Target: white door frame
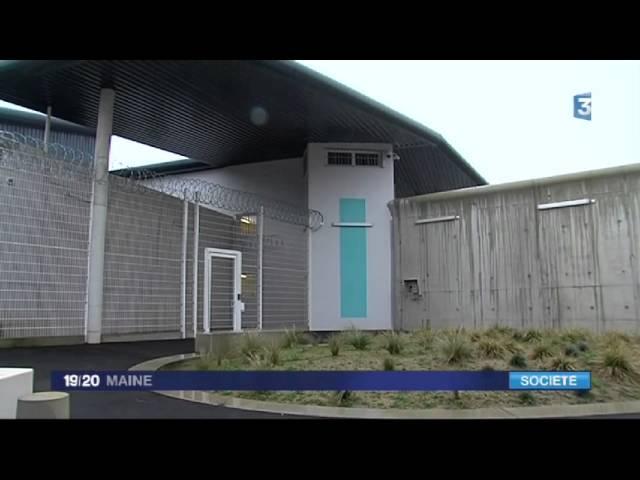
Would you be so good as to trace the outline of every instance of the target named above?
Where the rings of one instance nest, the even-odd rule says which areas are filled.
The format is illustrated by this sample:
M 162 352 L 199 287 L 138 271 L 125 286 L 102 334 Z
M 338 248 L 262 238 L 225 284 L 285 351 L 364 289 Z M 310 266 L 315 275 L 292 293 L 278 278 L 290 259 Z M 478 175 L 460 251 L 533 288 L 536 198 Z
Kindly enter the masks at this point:
M 242 261 L 242 254 L 240 251 L 214 248 L 205 248 L 204 253 L 204 287 L 203 310 L 203 328 L 205 333 L 210 333 L 211 289 L 211 276 L 212 272 L 211 268 L 212 258 L 216 257 L 232 259 L 234 263 L 233 300 L 233 331 L 241 332 L 241 314 L 244 309 L 244 304 L 241 300 L 241 283 Z

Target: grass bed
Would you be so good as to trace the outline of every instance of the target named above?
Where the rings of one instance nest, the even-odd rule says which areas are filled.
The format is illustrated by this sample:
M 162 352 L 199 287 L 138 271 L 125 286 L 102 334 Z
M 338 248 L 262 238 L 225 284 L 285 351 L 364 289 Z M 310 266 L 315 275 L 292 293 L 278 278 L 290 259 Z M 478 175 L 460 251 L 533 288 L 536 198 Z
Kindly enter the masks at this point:
M 592 370 L 593 389 L 588 394 L 572 392 L 449 392 L 217 392 L 242 398 L 287 403 L 328 406 L 417 409 L 428 408 L 449 408 L 453 409 L 560 404 L 575 404 L 640 400 L 640 336 L 616 334 L 597 335 L 580 330 L 531 330 L 520 332 L 504 327 L 496 327 L 486 330 L 425 330 L 408 333 L 380 334 L 352 331 L 332 337 L 324 343 L 301 342 L 291 334 L 281 345 L 261 342 L 259 338 L 249 337 L 240 349 L 220 355 L 194 359 L 168 365 L 167 370 L 323 370 L 490 370 Z

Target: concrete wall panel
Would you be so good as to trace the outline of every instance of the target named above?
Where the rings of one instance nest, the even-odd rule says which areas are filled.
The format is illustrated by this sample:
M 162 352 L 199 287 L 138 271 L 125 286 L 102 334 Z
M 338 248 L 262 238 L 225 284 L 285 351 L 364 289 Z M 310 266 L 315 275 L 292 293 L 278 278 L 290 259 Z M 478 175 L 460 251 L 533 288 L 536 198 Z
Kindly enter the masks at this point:
M 428 323 L 435 327 L 504 325 L 519 328 L 588 328 L 595 331 L 614 330 L 638 332 L 640 323 L 640 270 L 638 266 L 638 240 L 640 236 L 640 165 L 546 179 L 440 193 L 394 201 L 392 205 L 396 233 L 394 240 L 398 263 L 395 282 L 396 324 L 400 328 L 416 328 Z M 596 201 L 585 205 L 539 210 L 539 204 L 585 199 Z M 405 291 L 402 281 L 417 277 L 421 283 L 421 296 L 415 296 Z M 460 219 L 448 222 L 416 225 L 414 220 L 456 214 Z

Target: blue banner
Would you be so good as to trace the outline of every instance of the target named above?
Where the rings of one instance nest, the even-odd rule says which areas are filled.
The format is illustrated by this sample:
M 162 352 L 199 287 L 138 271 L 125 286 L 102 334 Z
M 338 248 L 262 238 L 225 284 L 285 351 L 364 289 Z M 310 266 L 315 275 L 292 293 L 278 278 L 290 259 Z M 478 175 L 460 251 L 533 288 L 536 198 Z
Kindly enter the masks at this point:
M 57 371 L 52 373 L 51 389 L 62 391 L 123 391 L 158 390 L 162 391 L 183 390 L 226 391 L 443 391 L 482 391 L 520 389 L 524 388 L 542 390 L 553 389 L 575 390 L 590 389 L 590 372 L 518 372 L 496 371 L 211 371 Z M 546 375 L 550 380 L 530 380 L 531 375 Z M 580 375 L 588 375 L 588 388 L 582 380 L 575 380 Z M 523 380 L 525 374 L 530 376 Z

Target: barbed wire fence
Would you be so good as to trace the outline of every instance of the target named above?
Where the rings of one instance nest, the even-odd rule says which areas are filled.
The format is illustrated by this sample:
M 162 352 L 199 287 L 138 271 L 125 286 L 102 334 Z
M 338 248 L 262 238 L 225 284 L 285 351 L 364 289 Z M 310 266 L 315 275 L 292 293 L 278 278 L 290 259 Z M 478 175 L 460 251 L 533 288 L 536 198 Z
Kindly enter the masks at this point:
M 123 188 L 148 195 L 155 195 L 159 192 L 188 203 L 188 225 L 186 291 L 185 328 L 190 332 L 196 322 L 203 318 L 204 248 L 211 247 L 243 251 L 242 297 L 246 307 L 241 323 L 249 328 L 297 328 L 304 329 L 308 327 L 308 231 L 317 231 L 325 222 L 320 211 L 306 209 L 260 195 L 235 189 L 201 179 L 162 175 L 143 169 L 126 167 L 118 171 Z M 232 326 L 230 321 L 216 320 L 210 325 L 214 329 L 228 329 Z M 198 231 L 198 255 L 194 258 L 193 231 Z M 225 298 L 216 297 L 215 288 L 211 302 L 225 303 Z M 236 214 L 235 221 L 231 222 L 219 213 Z M 214 306 L 210 318 L 215 319 L 225 315 L 216 315 Z M 195 208 L 199 211 L 197 229 L 195 225 Z M 197 263 L 195 274 L 192 267 Z
M 29 161 L 24 162 L 20 165 L 21 169 L 49 175 L 55 177 L 61 177 L 91 174 L 91 170 L 93 162 L 93 156 L 79 150 L 73 149 L 57 143 L 50 143 L 46 144 L 41 140 L 14 132 L 0 130 L 0 148 L 5 154 L 2 159 L 9 163 L 12 159 L 18 160 L 22 157 L 28 157 Z M 10 151 L 14 155 L 9 155 Z
M 198 201 L 203 204 L 216 208 L 224 209 L 242 213 L 247 212 L 257 213 L 262 206 L 264 210 L 264 215 L 269 218 L 287 223 L 305 226 L 314 231 L 318 230 L 324 223 L 324 219 L 320 211 L 309 209 L 305 209 L 255 194 L 234 189 L 205 181 L 201 179 L 154 178 L 150 183 L 150 187 L 171 195 L 178 196 L 182 192 L 186 192 L 188 201 Z
M 142 193 L 147 193 L 151 190 L 157 191 L 192 202 L 198 201 L 202 205 L 237 213 L 258 212 L 263 206 L 265 216 L 282 222 L 305 226 L 315 231 L 324 225 L 324 217 L 320 211 L 303 208 L 250 192 L 235 189 L 201 179 L 175 177 L 164 175 L 142 168 L 124 166 L 117 175 L 124 178 L 123 187 Z M 87 153 L 54 143 L 45 144 L 42 140 L 16 133 L 0 130 L 0 149 L 13 152 L 18 155 L 5 155 L 4 161 L 8 163 L 13 159 L 17 161 L 20 157 L 29 157 L 29 161 L 15 163 L 14 167 L 55 178 L 84 177 L 91 176 L 93 157 Z
M 199 179 L 166 176 L 138 168 L 126 168 L 109 177 L 109 203 L 105 260 L 103 334 L 112 335 L 176 332 L 189 336 L 201 326 L 204 260 L 201 252 L 207 247 L 230 248 L 243 251 L 243 287 L 247 307 L 242 326 L 272 328 L 295 325 L 306 328 L 308 232 L 323 227 L 324 219 L 320 212 Z M 86 300 L 87 265 L 93 168 L 92 156 L 58 144 L 49 144 L 17 133 L 0 131 L 0 328 L 0 338 L 83 335 Z M 240 217 L 253 219 L 253 226 L 241 223 Z M 228 328 L 225 322 L 212 328 Z M 256 228 L 260 217 L 263 223 L 262 228 Z
M 264 208 L 264 215 L 278 221 L 304 226 L 316 231 L 324 225 L 324 218 L 321 212 L 311 209 L 307 209 L 261 195 L 250 192 L 235 189 L 198 178 L 184 178 L 161 174 L 148 170 L 135 167 L 126 167 L 118 171 L 118 175 L 127 180 L 127 187 L 140 192 L 157 191 L 191 202 L 198 202 L 203 205 L 216 209 L 245 214 L 259 212 L 260 208 Z
M 51 143 L 45 154 L 42 142 L 15 133 L 0 131 L 0 338 L 15 338 L 61 336 L 82 336 L 84 332 L 88 248 L 91 194 L 91 159 L 85 154 Z

